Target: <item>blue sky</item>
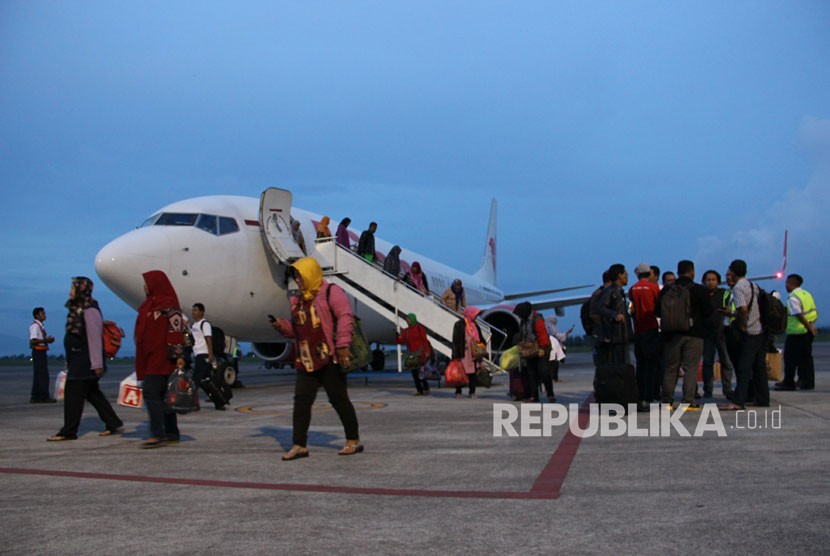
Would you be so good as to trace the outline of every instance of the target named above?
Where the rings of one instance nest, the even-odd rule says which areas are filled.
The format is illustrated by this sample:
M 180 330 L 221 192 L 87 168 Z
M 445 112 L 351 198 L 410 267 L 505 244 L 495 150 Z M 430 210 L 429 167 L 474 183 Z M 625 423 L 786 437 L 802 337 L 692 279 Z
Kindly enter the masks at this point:
M 596 282 L 608 264 L 649 262 L 670 269 L 683 257 L 695 260 L 699 274 L 711 267 L 723 272 L 732 258 L 746 258 L 751 274 L 773 273 L 780 264 L 784 229 L 790 229 L 789 271 L 801 273 L 815 296 L 824 325 L 830 310 L 830 287 L 819 278 L 827 268 L 830 197 L 830 10 L 828 2 L 191 2 L 5 1 L 0 4 L 0 175 L 4 198 L 0 228 L 0 354 L 24 352 L 32 306 L 46 306 L 50 332 L 61 331 L 70 276 L 94 275 L 93 258 L 98 249 L 168 202 L 205 194 L 258 195 L 268 185 L 293 189 L 297 206 L 322 213 L 351 215 L 356 229 L 376 219 L 380 236 L 470 272 L 479 266 L 490 198 L 499 200 L 499 286 L 507 292 Z M 100 284 L 96 293 L 107 316 L 130 328 L 135 314 Z M 565 323 L 577 321 L 577 310 L 570 309 Z

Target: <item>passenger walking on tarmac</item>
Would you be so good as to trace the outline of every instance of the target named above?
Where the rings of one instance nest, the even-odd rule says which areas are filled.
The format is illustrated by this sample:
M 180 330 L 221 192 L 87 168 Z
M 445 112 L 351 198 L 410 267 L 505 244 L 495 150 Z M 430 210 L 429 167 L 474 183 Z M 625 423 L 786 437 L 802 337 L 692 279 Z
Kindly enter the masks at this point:
M 731 262 L 727 271 L 727 281 L 736 283 L 732 289 L 732 301 L 735 307 L 735 326 L 740 333 L 739 352 L 736 363 L 737 383 L 733 402 L 722 408 L 728 410 L 742 410 L 748 401 L 751 383 L 754 393 L 756 406 L 768 407 L 770 402 L 765 360 L 765 349 L 767 338 L 761 323 L 757 287 L 746 279 L 747 266 L 744 260 L 736 259 Z
M 401 267 L 400 262 L 400 257 L 401 249 L 397 244 L 391 248 L 384 261 L 383 270 L 390 275 L 397 279 L 399 276 Z
M 416 261 L 411 264 L 410 271 L 403 276 L 403 281 L 419 291 L 425 295 L 429 294 L 429 287 L 427 277 L 422 271 L 420 262 Z
M 728 307 L 730 296 L 729 290 L 719 287 L 721 280 L 721 276 L 716 270 L 709 270 L 704 273 L 702 282 L 707 291 L 713 310 L 711 317 L 705 322 L 706 334 L 704 338 L 704 346 L 702 368 L 704 387 L 703 398 L 709 398 L 713 396 L 714 374 L 714 364 L 716 352 L 720 363 L 721 371 L 722 393 L 729 400 L 733 394 L 733 365 L 728 353 L 726 341 L 723 310 Z
M 150 422 L 150 437 L 142 444 L 142 448 L 150 449 L 180 442 L 180 433 L 177 422 L 177 414 L 165 407 L 169 377 L 176 369 L 185 367 L 184 316 L 175 290 L 164 271 L 154 270 L 143 274 L 146 299 L 139 308 L 135 326 L 136 364 L 136 377 L 142 384 L 142 394 Z
M 330 218 L 327 216 L 323 216 L 318 224 L 316 231 L 316 238 L 319 239 L 329 238 L 333 236 L 329 228 Z
M 200 387 L 207 393 L 202 385 L 202 381 L 209 378 L 215 365 L 215 358 L 217 354 L 214 353 L 212 326 L 210 322 L 205 319 L 205 306 L 201 303 L 195 303 L 192 307 L 191 313 L 193 321 L 191 329 L 194 345 L 193 344 L 194 364 L 193 380 L 197 387 Z M 225 406 L 214 403 L 216 410 L 225 410 Z
M 67 374 L 64 397 L 64 425 L 58 433 L 47 438 L 48 441 L 76 440 L 85 402 L 90 401 L 107 428 L 99 436 L 110 436 L 124 426 L 98 384 L 106 369 L 104 360 L 103 341 L 103 321 L 98 302 L 92 297 L 93 283 L 88 277 L 73 277 L 67 304 L 68 313 L 65 328 L 64 346 L 66 358 Z
M 599 358 L 601 362 L 612 364 L 630 363 L 629 344 L 632 338 L 632 329 L 624 287 L 628 282 L 628 274 L 623 264 L 614 264 L 608 269 L 608 274 L 611 284 L 603 290 L 598 303 L 598 311 L 601 317 Z
M 558 332 L 558 318 L 555 314 L 545 318 L 546 331 L 551 339 L 551 351 L 549 359 L 549 372 L 545 375 L 556 382 L 560 380 L 558 375 L 560 363 L 565 360 L 565 342 L 574 329 L 573 325 L 565 332 Z M 553 393 L 552 385 L 548 389 L 545 382 L 549 397 Z
M 793 390 L 797 387 L 803 390 L 813 390 L 815 386 L 815 374 L 812 350 L 813 339 L 818 332 L 815 324 L 818 316 L 816 305 L 813 296 L 801 287 L 804 279 L 798 274 L 790 274 L 786 280 L 786 288 L 789 293 L 788 302 L 788 317 L 784 353 L 784 377 L 782 381 L 774 385 L 775 390 Z M 797 371 L 799 380 L 795 382 Z
M 526 355 L 522 357 L 522 364 L 527 370 L 529 393 L 525 401 L 536 402 L 538 397 L 539 386 L 546 371 L 551 348 L 549 336 L 542 316 L 533 310 L 530 302 L 522 302 L 515 306 L 513 313 L 520 319 L 521 343 L 536 342 L 536 355 Z M 556 401 L 551 384 L 551 391 L 548 395 L 550 401 Z
M 33 381 L 30 398 L 30 403 L 55 403 L 56 401 L 49 393 L 50 377 L 49 377 L 47 352 L 50 344 L 54 342 L 55 338 L 47 334 L 43 324 L 46 319 L 46 313 L 44 307 L 38 307 L 33 310 L 34 321 L 29 328 L 29 344 L 32 351 L 33 373 Z
M 481 360 L 473 357 L 472 348 L 474 344 L 483 343 L 481 331 L 476 321 L 477 317 L 481 312 L 479 308 L 470 306 L 465 309 L 463 317 L 456 322 L 453 329 L 452 346 L 452 359 L 460 361 L 467 375 L 469 381 L 468 388 L 469 398 L 476 397 L 477 378 L 476 374 L 481 365 Z M 462 398 L 462 387 L 456 387 L 455 398 Z
M 456 312 L 462 312 L 467 305 L 465 291 L 461 279 L 455 279 L 452 283 L 450 287 L 446 289 L 442 296 L 442 303 L 450 309 Z
M 377 229 L 377 223 L 371 222 L 367 230 L 363 231 L 359 239 L 357 250 L 357 254 L 370 262 L 375 262 L 375 239 L 374 234 Z
M 351 250 L 351 245 L 349 236 L 348 227 L 352 220 L 347 217 L 342 219 L 336 231 L 336 243 L 340 245 L 349 250 Z
M 348 395 L 346 377 L 342 370 L 348 367 L 350 360 L 350 345 L 354 322 L 349 301 L 341 288 L 324 280 L 320 264 L 314 258 L 301 258 L 290 266 L 290 274 L 296 285 L 297 295 L 290 298 L 291 320 L 273 318 L 272 325 L 283 337 L 295 339 L 297 352 L 297 372 L 295 386 L 293 418 L 293 447 L 281 458 L 285 461 L 308 457 L 307 440 L 311 417 L 311 409 L 320 386 L 325 389 L 331 404 L 339 416 L 345 432 L 346 444 L 337 454 L 350 455 L 362 452 L 365 447 L 360 443 L 357 416 Z
M 406 367 L 411 371 L 416 389 L 416 396 L 429 395 L 430 391 L 429 384 L 424 375 L 424 366 L 427 360 L 433 356 L 433 351 L 424 326 L 418 322 L 415 313 L 409 313 L 406 318 L 408 326 L 396 336 L 396 344 L 405 344 L 407 349 L 406 361 Z
M 674 394 L 681 368 L 684 372 L 681 403 L 689 404 L 689 409 L 699 409 L 699 404 L 694 400 L 697 387 L 697 371 L 703 352 L 705 331 L 705 324 L 711 317 L 713 310 L 708 294 L 703 286 L 694 282 L 695 274 L 694 262 L 687 260 L 680 260 L 677 266 L 677 280 L 672 284 L 662 289 L 658 298 L 655 313 L 661 320 L 661 329 L 663 344 L 663 360 L 665 371 L 662 396 L 662 402 L 670 406 L 674 401 Z

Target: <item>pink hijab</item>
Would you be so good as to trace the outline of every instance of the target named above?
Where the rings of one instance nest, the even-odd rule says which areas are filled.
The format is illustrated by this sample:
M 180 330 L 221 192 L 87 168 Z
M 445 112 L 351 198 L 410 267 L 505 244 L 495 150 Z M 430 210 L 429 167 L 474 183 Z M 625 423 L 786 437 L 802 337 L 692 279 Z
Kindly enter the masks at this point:
M 476 317 L 481 313 L 481 309 L 469 305 L 464 312 L 464 316 L 467 335 L 472 339 L 480 343 L 481 339 L 478 329 L 475 324 Z

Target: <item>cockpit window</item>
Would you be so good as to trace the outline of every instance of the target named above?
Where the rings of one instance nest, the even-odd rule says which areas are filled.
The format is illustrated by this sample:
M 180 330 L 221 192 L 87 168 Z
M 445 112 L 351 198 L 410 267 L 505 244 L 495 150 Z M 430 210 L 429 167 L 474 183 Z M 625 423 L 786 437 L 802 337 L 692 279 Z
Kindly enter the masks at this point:
M 192 226 L 195 224 L 196 220 L 199 215 L 195 214 L 179 213 L 162 213 L 156 221 L 154 225 L 163 226 Z
M 145 220 L 139 227 L 143 228 L 144 227 L 152 226 L 155 222 L 159 215 L 158 214 L 154 214 Z
M 239 227 L 235 219 L 228 217 L 224 217 L 208 214 L 172 213 L 162 213 L 149 217 L 142 225 L 142 227 L 151 225 L 162 226 L 194 226 L 213 235 L 224 235 L 233 233 L 239 231 Z
M 214 235 L 218 235 L 217 219 L 216 215 L 200 214 L 196 224 L 197 228 L 201 229 L 210 233 Z
M 219 217 L 219 234 L 224 235 L 232 233 L 239 231 L 238 225 L 235 219 L 227 217 Z

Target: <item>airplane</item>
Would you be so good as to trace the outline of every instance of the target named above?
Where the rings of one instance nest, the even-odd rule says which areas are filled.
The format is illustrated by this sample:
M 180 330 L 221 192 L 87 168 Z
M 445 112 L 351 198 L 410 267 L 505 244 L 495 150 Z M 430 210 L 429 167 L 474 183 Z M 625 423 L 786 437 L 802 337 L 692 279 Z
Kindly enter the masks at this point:
M 269 187 L 260 199 L 238 196 L 203 196 L 175 202 L 156 211 L 139 226 L 105 245 L 95 257 L 95 270 L 105 285 L 130 306 L 136 309 L 145 299 L 142 274 L 150 270 L 162 270 L 168 275 L 185 310 L 198 301 L 204 304 L 211 322 L 239 341 L 251 342 L 255 355 L 271 364 L 286 361 L 291 355 L 291 341 L 278 336 L 270 324 L 267 315 L 287 316 L 289 312 L 284 260 L 303 255 L 296 243 L 284 236 L 274 244 L 267 234 L 288 231 L 289 225 L 279 226 L 279 218 L 285 218 L 282 208 L 268 209 L 266 195 L 278 195 L 291 219 L 298 222 L 308 250 L 314 248 L 317 227 L 322 215 L 290 206 L 291 194 L 284 190 Z M 493 327 L 492 349 L 507 349 L 520 324 L 512 312 L 511 300 L 584 288 L 590 285 L 508 294 L 496 287 L 496 199 L 491 204 L 484 254 L 480 268 L 473 274 L 466 273 L 404 248 L 400 252 L 402 271 L 407 272 L 412 262 L 418 261 L 428 278 L 431 291 L 440 296 L 455 279 L 461 279 L 466 292 L 467 304 L 485 309 L 479 319 Z M 362 304 L 354 302 L 355 314 L 362 319 L 363 332 L 370 343 L 393 344 L 396 330 L 388 319 Z M 533 304 L 535 310 L 555 309 L 561 313 L 563 307 L 584 302 L 588 296 L 541 301 Z M 376 257 L 382 261 L 394 244 L 376 237 Z M 276 256 L 273 250 L 282 246 L 294 251 Z M 358 243 L 357 233 L 348 230 L 353 247 Z

